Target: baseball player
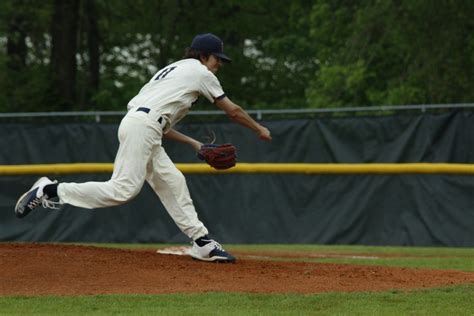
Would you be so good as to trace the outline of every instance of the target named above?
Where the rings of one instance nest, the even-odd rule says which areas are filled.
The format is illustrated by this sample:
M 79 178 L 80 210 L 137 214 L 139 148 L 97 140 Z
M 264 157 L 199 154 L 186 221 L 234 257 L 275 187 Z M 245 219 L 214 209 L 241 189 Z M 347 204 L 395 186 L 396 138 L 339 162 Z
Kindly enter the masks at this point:
M 190 255 L 196 259 L 207 261 L 234 262 L 236 258 L 222 248 L 219 243 L 208 237 L 208 230 L 198 217 L 183 175 L 172 162 L 162 146 L 162 137 L 192 146 L 197 152 L 201 149 L 202 143 L 177 131 L 173 128 L 186 114 L 201 95 L 221 109 L 235 122 L 254 131 L 259 138 L 266 141 L 271 141 L 271 134 L 269 130 L 255 121 L 238 105 L 232 102 L 225 94 L 218 79 L 215 75 L 222 65 L 232 61 L 224 52 L 222 40 L 213 34 L 198 34 L 186 50 L 184 58 L 159 70 L 128 104 L 128 112 L 121 121 L 118 131 L 119 147 L 114 164 L 114 169 L 111 179 L 105 182 L 61 183 L 42 177 L 25 193 L 19 199 L 15 208 L 16 217 L 22 218 L 40 205 L 46 208 L 56 208 L 60 204 L 68 204 L 83 208 L 92 209 L 123 204 L 136 196 L 140 191 L 145 181 L 151 186 L 180 230 L 193 241 Z M 55 203 L 52 199 L 60 201 Z

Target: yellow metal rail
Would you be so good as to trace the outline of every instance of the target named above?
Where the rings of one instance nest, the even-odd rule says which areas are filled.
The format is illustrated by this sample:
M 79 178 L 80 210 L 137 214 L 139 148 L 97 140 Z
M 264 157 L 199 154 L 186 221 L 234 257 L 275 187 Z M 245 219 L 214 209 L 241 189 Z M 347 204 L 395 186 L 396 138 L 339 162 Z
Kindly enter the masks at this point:
M 474 174 L 474 164 L 429 163 L 380 163 L 358 164 L 320 164 L 298 163 L 239 163 L 233 168 L 226 170 L 220 171 L 213 169 L 206 164 L 201 163 L 193 164 L 178 164 L 175 165 L 184 173 L 287 173 L 292 174 L 296 173 L 303 174 Z M 26 175 L 59 174 L 96 173 L 112 173 L 113 169 L 113 163 L 74 163 L 72 164 L 49 164 L 27 165 L 0 165 L 0 175 Z

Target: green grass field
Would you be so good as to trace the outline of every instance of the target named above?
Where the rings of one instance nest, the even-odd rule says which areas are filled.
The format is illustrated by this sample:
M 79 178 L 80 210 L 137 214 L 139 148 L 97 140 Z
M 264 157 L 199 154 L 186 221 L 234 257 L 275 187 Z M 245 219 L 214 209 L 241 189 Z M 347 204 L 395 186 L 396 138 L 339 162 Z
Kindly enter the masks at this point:
M 474 284 L 443 288 L 425 290 L 377 292 L 373 293 L 327 293 L 308 295 L 286 294 L 254 294 L 242 293 L 238 294 L 216 293 L 149 295 L 108 295 L 73 297 L 0 297 L 0 315 L 474 315 Z M 232 251 L 242 251 L 258 254 L 263 251 L 275 254 L 293 252 L 301 253 L 360 254 L 390 256 L 394 257 L 380 257 L 376 259 L 358 258 L 277 258 L 271 260 L 288 260 L 314 262 L 327 262 L 441 269 L 449 269 L 474 272 L 474 249 L 458 248 L 426 248 L 339 246 L 285 245 L 235 245 L 226 247 Z M 164 245 L 99 245 L 104 246 L 127 248 L 160 248 Z

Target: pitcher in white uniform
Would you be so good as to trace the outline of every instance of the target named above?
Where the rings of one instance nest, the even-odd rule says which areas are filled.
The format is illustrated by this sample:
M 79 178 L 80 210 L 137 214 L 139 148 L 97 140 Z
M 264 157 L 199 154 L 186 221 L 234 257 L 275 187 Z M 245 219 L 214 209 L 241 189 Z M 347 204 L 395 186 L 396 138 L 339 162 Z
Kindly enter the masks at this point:
M 162 146 L 162 137 L 191 145 L 198 152 L 202 143 L 173 129 L 176 123 L 184 117 L 201 94 L 221 109 L 235 122 L 254 131 L 259 138 L 266 141 L 271 141 L 270 131 L 250 117 L 242 108 L 231 101 L 225 94 L 215 74 L 223 64 L 232 61 L 223 53 L 223 42 L 215 35 L 208 33 L 197 35 L 193 40 L 190 47 L 186 49 L 184 58 L 159 70 L 128 104 L 128 112 L 122 120 L 118 130 L 119 147 L 114 164 L 114 169 L 111 180 L 104 182 L 68 183 L 58 183 L 45 177 L 40 178 L 29 191 L 23 194 L 16 204 L 15 211 L 17 217 L 22 218 L 41 204 L 44 208 L 55 208 L 56 204 L 68 204 L 83 208 L 92 209 L 123 204 L 136 196 L 140 191 L 145 181 L 151 186 L 180 230 L 194 242 L 190 254 L 193 258 L 206 261 L 234 262 L 236 258 L 224 250 L 220 244 L 208 237 L 208 230 L 198 217 L 183 175 L 170 159 Z M 53 198 L 59 198 L 59 202 L 52 202 Z

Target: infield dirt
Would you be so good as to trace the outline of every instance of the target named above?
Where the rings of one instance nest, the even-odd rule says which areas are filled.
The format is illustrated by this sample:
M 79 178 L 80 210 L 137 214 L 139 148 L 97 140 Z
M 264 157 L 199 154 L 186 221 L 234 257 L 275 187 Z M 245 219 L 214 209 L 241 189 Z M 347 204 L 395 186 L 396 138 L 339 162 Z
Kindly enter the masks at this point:
M 268 253 L 265 260 L 242 253 L 234 252 L 238 259 L 236 264 L 221 264 L 196 261 L 187 256 L 181 256 L 157 254 L 155 250 L 130 250 L 71 245 L 13 243 L 0 244 L 0 296 L 75 295 L 184 293 L 215 292 L 278 293 L 303 293 L 373 291 L 416 289 L 448 286 L 459 284 L 474 283 L 474 273 L 449 270 L 438 270 L 355 265 L 268 260 Z

